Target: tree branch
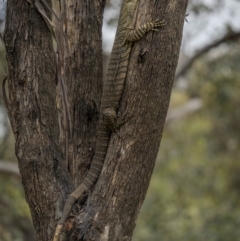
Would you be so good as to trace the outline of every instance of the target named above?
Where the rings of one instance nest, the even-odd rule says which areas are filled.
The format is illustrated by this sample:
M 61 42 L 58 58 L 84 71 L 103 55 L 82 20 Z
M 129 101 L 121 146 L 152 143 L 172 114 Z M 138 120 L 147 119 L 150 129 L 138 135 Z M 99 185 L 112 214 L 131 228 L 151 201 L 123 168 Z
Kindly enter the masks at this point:
M 18 165 L 16 163 L 12 163 L 1 160 L 0 161 L 0 174 L 4 174 L 11 175 L 15 177 L 19 178 L 21 177 L 19 171 Z
M 200 57 L 206 53 L 211 49 L 216 47 L 223 43 L 228 42 L 234 41 L 240 38 L 240 31 L 236 32 L 232 32 L 228 33 L 219 39 L 202 48 L 202 49 L 197 51 L 195 55 L 188 60 L 184 65 L 177 73 L 175 77 L 175 80 L 186 74 L 186 73 L 191 67 L 196 60 Z

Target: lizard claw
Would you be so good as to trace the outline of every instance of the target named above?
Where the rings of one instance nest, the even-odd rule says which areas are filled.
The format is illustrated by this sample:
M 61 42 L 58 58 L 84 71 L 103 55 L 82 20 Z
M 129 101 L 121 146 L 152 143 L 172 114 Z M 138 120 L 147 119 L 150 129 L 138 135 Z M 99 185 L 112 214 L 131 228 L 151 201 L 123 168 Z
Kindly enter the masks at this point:
M 164 20 L 160 20 L 158 19 L 153 22 L 155 28 L 156 27 L 160 27 L 166 25 L 166 21 Z
M 148 30 L 149 31 L 153 31 L 157 32 L 159 27 L 166 25 L 166 24 L 165 20 L 160 20 L 158 19 L 153 21 L 151 20 L 145 25 Z

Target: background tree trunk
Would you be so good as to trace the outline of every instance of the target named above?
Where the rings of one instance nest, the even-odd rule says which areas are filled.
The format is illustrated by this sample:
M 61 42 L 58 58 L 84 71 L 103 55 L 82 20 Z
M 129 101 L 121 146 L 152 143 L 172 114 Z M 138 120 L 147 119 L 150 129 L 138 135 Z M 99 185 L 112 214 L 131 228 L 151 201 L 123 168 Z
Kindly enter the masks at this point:
M 62 208 L 68 194 L 79 184 L 86 174 L 94 152 L 97 125 L 102 87 L 101 79 L 102 75 L 101 31 L 104 1 L 82 1 L 76 0 L 66 1 L 64 16 L 65 25 L 64 32 L 67 37 L 68 50 L 64 57 L 64 69 L 70 113 L 69 119 L 72 135 L 69 139 L 69 146 L 68 153 L 64 153 L 60 139 L 60 133 L 58 123 L 58 115 L 55 98 L 56 93 L 57 73 L 56 55 L 53 46 L 51 32 L 43 19 L 33 6 L 26 1 L 8 0 L 7 17 L 4 39 L 7 52 L 8 70 L 7 80 L 9 92 L 8 103 L 5 103 L 16 139 L 16 151 L 27 201 L 30 207 L 38 240 L 51 240 L 58 219 L 61 214 Z M 136 218 L 146 194 L 159 146 L 169 102 L 172 84 L 177 63 L 181 40 L 187 0 L 165 0 L 161 1 L 140 1 L 137 26 L 150 19 L 165 19 L 168 24 L 158 32 L 147 34 L 144 38 L 133 46 L 124 92 L 121 100 L 120 111 L 127 118 L 127 122 L 119 129 L 118 133 L 113 133 L 104 167 L 100 177 L 85 205 L 80 209 L 75 209 L 64 226 L 68 240 L 131 240 Z
M 102 92 L 102 77 L 103 73 L 102 62 L 102 27 L 103 13 L 105 2 L 104 0 L 98 1 L 84 1 L 70 0 L 66 2 L 65 18 L 66 24 L 66 34 L 68 41 L 69 53 L 65 55 L 65 59 L 66 83 L 68 91 L 68 98 L 70 109 L 70 113 L 73 139 L 69 141 L 72 148 L 69 152 L 69 171 L 73 179 L 75 186 L 79 185 L 85 176 L 90 165 L 94 152 L 96 137 L 96 132 L 98 121 L 100 104 L 100 100 Z

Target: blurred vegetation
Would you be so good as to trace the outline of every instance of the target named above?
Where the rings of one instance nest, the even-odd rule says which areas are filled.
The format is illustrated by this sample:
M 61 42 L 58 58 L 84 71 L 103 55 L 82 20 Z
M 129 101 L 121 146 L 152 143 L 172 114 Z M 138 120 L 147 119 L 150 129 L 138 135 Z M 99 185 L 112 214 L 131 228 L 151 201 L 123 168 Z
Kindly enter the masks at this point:
M 203 108 L 179 120 L 170 122 L 165 128 L 158 157 L 147 196 L 139 216 L 134 234 L 133 241 L 203 241 L 207 240 L 214 241 L 237 241 L 240 236 L 240 136 L 240 43 L 224 44 L 196 61 L 185 79 L 188 88 L 180 89 L 175 84 L 171 101 L 171 109 L 178 108 L 193 98 L 200 98 L 203 102 Z M 16 177 L 0 174 L 0 241 L 31 241 L 35 240 L 28 207 L 25 201 L 21 183 Z M 0 160 L 17 163 L 14 153 L 14 140 L 0 99 L 1 125 L 5 127 L 5 131 L 0 138 Z M 216 10 L 214 7 L 210 9 L 197 1 L 189 1 L 192 6 L 192 12 L 198 15 Z M 3 47 L 0 46 L 0 81 L 5 73 L 5 59 Z
M 207 240 L 216 241 L 237 241 L 240 235 L 240 134 L 240 59 L 240 43 L 227 46 L 225 53 L 213 59 L 210 54 L 197 61 L 188 76 L 190 83 L 188 89 L 184 92 L 174 89 L 171 102 L 175 103 L 175 96 L 179 102 L 180 95 L 184 101 L 193 97 L 200 97 L 203 101 L 204 105 L 201 110 L 180 120 L 167 125 L 165 129 L 156 165 L 146 199 L 137 222 L 133 241 L 143 241 L 147 240 L 156 241 L 167 241 L 171 240 L 178 241 L 203 241 Z

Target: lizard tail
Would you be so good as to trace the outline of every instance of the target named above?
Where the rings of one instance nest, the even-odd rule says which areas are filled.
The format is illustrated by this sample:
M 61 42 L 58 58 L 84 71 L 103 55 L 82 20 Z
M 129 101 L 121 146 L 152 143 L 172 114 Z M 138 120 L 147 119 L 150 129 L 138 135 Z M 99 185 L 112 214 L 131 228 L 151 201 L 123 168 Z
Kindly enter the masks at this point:
M 86 177 L 83 181 L 70 195 L 67 199 L 63 209 L 63 212 L 61 217 L 56 228 L 54 236 L 53 241 L 58 241 L 62 228 L 63 225 L 71 211 L 73 204 L 82 196 L 84 192 L 91 189 L 96 182 L 100 174 L 106 154 L 109 140 L 109 131 L 105 129 L 107 128 L 102 124 L 99 128 L 98 133 L 98 141 L 94 157 L 89 172 L 88 172 Z
M 67 199 L 65 204 L 64 207 L 63 212 L 61 218 L 58 223 L 54 234 L 53 241 L 58 241 L 60 233 L 61 233 L 62 227 L 68 216 L 70 212 L 73 205 L 84 192 L 85 190 L 86 192 L 87 188 L 84 184 L 79 185 L 79 187 L 73 192 L 71 194 Z

